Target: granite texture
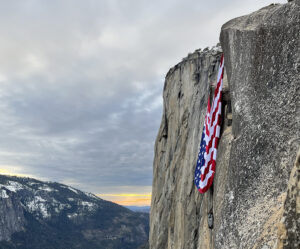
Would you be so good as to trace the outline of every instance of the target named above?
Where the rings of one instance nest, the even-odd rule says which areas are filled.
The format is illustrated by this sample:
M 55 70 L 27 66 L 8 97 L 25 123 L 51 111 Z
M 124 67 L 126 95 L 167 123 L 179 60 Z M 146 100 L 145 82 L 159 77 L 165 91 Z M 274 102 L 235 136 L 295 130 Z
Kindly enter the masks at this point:
M 215 248 L 277 248 L 278 228 L 285 210 L 284 204 L 287 193 L 287 185 L 300 143 L 300 90 L 300 6 L 297 0 L 283 5 L 271 5 L 249 15 L 234 19 L 223 25 L 220 38 L 225 58 L 225 66 L 227 71 L 232 107 L 232 133 L 233 137 L 228 175 L 229 179 L 224 191 L 234 198 L 223 203 L 222 208 L 223 218 L 219 227 L 215 232 Z M 300 248 L 286 245 L 284 248 Z
M 16 232 L 19 232 L 24 230 L 25 222 L 25 220 L 21 203 L 17 196 L 12 192 L 6 189 L 2 188 L 1 190 L 0 188 L 0 241 L 5 240 L 10 240 L 12 234 Z
M 223 25 L 220 37 L 221 45 L 224 52 L 226 73 L 224 94 L 223 121 L 217 160 L 217 165 L 213 187 L 205 194 L 198 193 L 193 181 L 193 177 L 202 130 L 208 95 L 214 87 L 221 51 L 220 47 L 196 51 L 170 70 L 166 77 L 163 95 L 164 99 L 163 115 L 155 146 L 155 153 L 153 175 L 153 189 L 150 220 L 150 236 L 149 243 L 151 249 L 208 249 L 212 248 L 221 249 L 247 248 L 252 249 L 300 248 L 299 241 L 299 159 L 296 159 L 300 144 L 300 7 L 299 0 L 295 0 L 283 5 L 273 4 L 249 15 L 234 19 Z M 208 226 L 208 216 L 213 212 L 214 222 L 212 230 Z

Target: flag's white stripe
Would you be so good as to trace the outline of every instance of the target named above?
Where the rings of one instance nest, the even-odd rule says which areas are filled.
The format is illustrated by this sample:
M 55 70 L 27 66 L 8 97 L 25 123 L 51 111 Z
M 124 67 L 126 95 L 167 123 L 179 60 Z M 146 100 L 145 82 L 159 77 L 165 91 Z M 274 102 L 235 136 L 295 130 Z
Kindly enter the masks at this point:
M 211 118 L 212 116 L 212 114 L 216 111 L 218 100 L 219 102 L 220 96 L 220 91 L 219 91 L 215 99 L 214 98 L 213 109 L 211 113 Z
M 218 116 L 221 115 L 221 104 L 220 102 L 218 110 L 216 114 L 216 117 L 213 124 L 210 128 L 209 133 L 209 140 L 210 140 L 213 134 L 214 129 L 217 124 L 218 120 Z
M 200 179 L 199 184 L 200 188 L 204 188 L 207 184 L 208 180 L 212 175 L 214 172 L 215 171 L 210 170 L 208 174 L 206 176 L 204 180 L 205 181 L 201 181 Z
M 216 135 L 217 136 L 213 137 L 212 143 L 212 147 L 209 150 L 209 152 L 206 159 L 207 159 L 207 164 L 211 159 L 211 155 L 213 151 L 213 160 L 216 160 L 217 149 L 216 148 L 216 138 L 220 138 Z M 216 129 L 216 133 L 220 133 L 220 126 L 218 125 Z
M 209 153 L 207 155 L 205 159 L 206 161 L 205 160 L 205 164 L 201 169 L 201 173 L 204 173 L 204 171 L 207 167 L 208 166 L 208 162 L 212 161 L 211 160 L 212 151 L 213 153 L 214 151 L 214 155 L 215 155 L 217 151 L 216 150 L 213 146 L 211 149 L 210 147 Z
M 221 106 L 220 104 L 217 112 L 215 116 L 215 119 L 213 124 L 210 128 L 209 134 L 209 138 L 211 138 L 214 134 L 213 135 L 215 127 L 218 125 L 218 120 L 221 113 Z
M 205 165 L 206 167 L 208 163 L 211 159 L 211 155 L 213 152 L 213 160 L 216 160 L 216 156 L 217 152 L 215 141 L 216 141 L 216 137 L 214 137 L 213 140 L 212 144 L 212 148 L 210 148 L 209 152 L 206 158 L 207 162 Z
M 217 151 L 215 143 L 216 143 L 216 138 L 220 137 L 219 136 L 220 130 L 220 126 L 218 125 L 216 130 L 216 134 L 218 134 L 213 138 L 212 143 L 212 145 L 210 149 L 209 147 L 209 152 L 204 154 L 205 162 L 204 166 L 201 169 L 201 173 L 204 174 L 206 167 L 207 169 L 208 164 L 211 160 L 211 155 L 213 151 L 213 160 L 216 160 L 216 157 Z
M 223 81 L 222 80 L 219 88 L 219 90 L 215 99 L 214 100 L 211 113 L 210 114 L 210 118 L 213 112 L 214 113 L 217 107 L 217 104 L 220 98 L 221 93 L 222 89 L 222 85 Z
M 217 149 L 215 147 L 213 155 L 213 160 L 216 161 Z
M 215 138 L 218 137 L 219 137 L 220 131 L 220 126 L 218 125 L 216 129 L 216 136 L 214 136 L 212 141 L 212 145 L 209 149 L 208 153 L 205 152 L 204 156 L 205 162 L 204 166 L 201 169 L 201 173 L 204 174 L 205 170 L 207 167 L 208 163 L 211 159 L 211 154 L 214 150 L 214 155 L 216 155 L 217 151 L 215 148 L 216 147 L 215 144 Z M 211 140 L 211 136 L 210 135 L 209 141 Z
M 208 138 L 208 141 L 210 141 L 213 135 L 215 135 L 215 137 L 219 137 L 220 135 L 220 126 L 218 125 L 218 116 L 221 115 L 221 105 L 220 105 L 218 110 L 217 115 L 216 113 L 217 118 L 216 118 L 214 123 L 210 130 L 209 134 L 210 132 L 210 134 Z M 217 125 L 216 132 L 216 134 L 213 134 L 214 132 L 214 130 Z M 208 143 L 207 144 L 208 146 Z
M 201 172 L 203 175 L 208 165 L 208 161 L 209 163 L 211 159 L 211 154 L 214 150 L 214 160 L 217 160 L 215 159 L 216 157 L 217 151 L 215 148 L 215 137 L 219 137 L 220 133 L 220 127 L 217 123 L 218 121 L 218 116 L 221 115 L 221 104 L 220 102 L 218 110 L 216 114 L 216 117 L 212 126 L 210 128 L 209 135 L 208 139 L 205 135 L 205 139 L 207 146 L 208 144 L 208 143 L 212 138 L 212 137 L 214 134 L 214 129 L 217 124 L 216 132 L 216 133 L 212 141 L 212 145 L 209 149 L 208 153 L 205 152 L 204 156 L 205 162 L 204 166 L 201 167 Z
M 216 129 L 216 133 L 215 137 L 219 138 L 220 134 L 220 125 L 217 125 Z
M 209 171 L 204 180 L 203 182 L 201 179 L 201 177 L 199 183 L 200 188 L 204 188 L 206 186 L 209 179 L 212 175 L 212 174 L 215 172 L 211 169 L 212 165 L 211 163 L 210 166 Z M 216 154 L 216 149 L 214 149 L 214 158 Z
M 211 160 L 211 156 L 213 151 L 215 156 L 217 152 L 217 151 L 215 147 L 215 137 L 212 142 L 212 146 L 213 147 L 209 148 L 209 152 L 204 154 L 205 162 L 204 166 L 201 167 L 201 173 L 204 174 L 206 167 L 207 169 L 208 164 Z
M 221 78 L 224 66 L 224 61 L 221 65 L 220 63 L 219 72 L 218 73 L 217 82 L 219 82 L 220 78 Z
M 219 69 L 217 80 L 217 84 L 219 82 L 222 75 L 223 67 L 223 66 L 219 68 Z
M 213 113 L 215 112 L 218 105 L 217 105 L 219 101 L 221 93 L 221 91 L 219 91 L 215 99 L 214 100 L 214 104 L 212 110 L 210 114 L 210 121 L 211 121 Z

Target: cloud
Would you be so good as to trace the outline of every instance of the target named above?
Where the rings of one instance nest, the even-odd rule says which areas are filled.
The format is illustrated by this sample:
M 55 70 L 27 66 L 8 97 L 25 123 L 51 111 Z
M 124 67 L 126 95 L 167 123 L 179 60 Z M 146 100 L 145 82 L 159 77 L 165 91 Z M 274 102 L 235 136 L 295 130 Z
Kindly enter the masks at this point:
M 220 27 L 226 21 L 236 16 L 248 13 L 272 2 L 267 0 L 246 1 L 242 4 L 236 0 L 225 1 L 173 0 L 160 1 L 132 0 L 89 0 L 85 1 L 73 0 L 28 0 L 24 1 L 1 1 L 0 18 L 1 39 L 0 44 L 0 165 L 16 165 L 14 170 L 7 171 L 16 174 L 31 175 L 44 179 L 63 182 L 94 193 L 112 193 L 111 189 L 121 192 L 125 188 L 135 193 L 139 189 L 146 189 L 150 192 L 152 176 L 153 149 L 162 114 L 162 93 L 164 76 L 170 67 L 176 64 L 189 52 L 202 47 L 215 45 L 218 41 Z

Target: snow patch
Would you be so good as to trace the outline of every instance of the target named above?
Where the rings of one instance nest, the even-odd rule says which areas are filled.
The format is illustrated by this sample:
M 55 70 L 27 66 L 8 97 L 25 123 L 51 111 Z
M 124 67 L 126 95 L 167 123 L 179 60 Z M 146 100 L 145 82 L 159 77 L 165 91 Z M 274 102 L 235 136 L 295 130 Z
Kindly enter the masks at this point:
M 83 201 L 82 200 L 81 205 L 85 208 L 89 210 L 87 211 L 92 211 L 96 208 L 96 204 L 94 203 Z
M 75 218 L 79 215 L 76 213 L 72 213 L 74 214 L 69 214 L 66 216 L 70 219 Z
M 35 196 L 35 198 L 31 201 L 26 204 L 26 206 L 30 212 L 39 212 L 42 216 L 43 218 L 47 218 L 51 216 L 50 212 L 49 214 L 47 208 L 45 204 L 46 200 L 39 196 Z
M 17 182 L 13 181 L 8 181 L 8 183 L 6 185 L 0 184 L 0 187 L 4 187 L 9 190 L 13 192 L 16 192 L 20 190 L 24 189 L 24 186 L 21 184 Z
M 51 192 L 55 190 L 46 185 L 44 185 L 40 187 L 37 189 L 49 192 Z
M 27 185 L 33 186 L 34 185 L 38 185 L 38 183 L 34 182 L 27 182 Z
M 62 210 L 66 209 L 70 209 L 71 207 L 71 205 L 70 204 L 66 204 L 58 202 L 57 200 L 53 199 L 52 202 L 53 203 L 55 204 L 52 206 L 55 206 L 54 209 L 56 213 L 60 213 Z
M 50 202 L 51 207 L 55 209 L 53 210 L 57 213 L 60 213 L 62 210 L 69 209 L 72 207 L 70 204 L 66 203 L 62 203 L 53 198 L 52 199 Z
M 43 217 L 43 218 L 47 218 L 51 216 L 47 211 L 47 209 L 45 205 L 40 205 L 43 203 L 40 203 L 39 208 L 40 211 Z
M 9 198 L 9 196 L 7 194 L 6 190 L 2 189 L 0 193 L 0 198 L 7 199 L 5 198 Z
M 67 204 L 65 204 L 59 203 L 58 206 L 57 205 L 54 209 L 56 213 L 60 213 L 62 210 L 66 209 L 70 209 L 71 207 L 71 205 Z
M 46 202 L 46 200 L 39 196 L 35 196 L 35 201 L 38 202 Z
M 77 190 L 69 186 L 60 186 L 67 189 L 68 189 L 73 192 L 77 194 L 79 194 Z
M 93 194 L 91 193 L 85 192 L 86 195 L 90 197 L 98 200 L 99 198 Z
M 68 189 L 77 194 L 78 194 L 78 191 L 75 189 L 71 187 L 67 187 Z
M 60 211 L 61 210 L 66 209 L 70 209 L 71 207 L 71 205 L 70 204 L 66 204 L 60 203 L 58 207 Z

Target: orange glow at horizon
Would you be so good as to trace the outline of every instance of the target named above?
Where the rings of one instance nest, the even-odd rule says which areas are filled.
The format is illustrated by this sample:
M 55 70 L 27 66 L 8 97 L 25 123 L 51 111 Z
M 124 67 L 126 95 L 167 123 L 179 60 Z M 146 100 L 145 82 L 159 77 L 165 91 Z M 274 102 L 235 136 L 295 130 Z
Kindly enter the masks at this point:
M 144 194 L 137 194 L 125 193 L 122 193 L 118 194 L 97 194 L 97 196 L 103 199 L 116 203 L 120 205 L 127 206 L 150 206 L 151 202 L 151 195 L 150 193 Z

